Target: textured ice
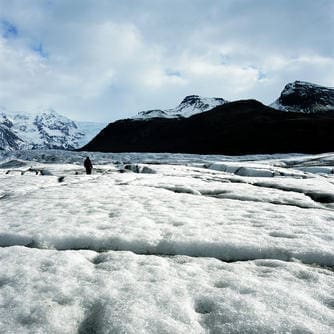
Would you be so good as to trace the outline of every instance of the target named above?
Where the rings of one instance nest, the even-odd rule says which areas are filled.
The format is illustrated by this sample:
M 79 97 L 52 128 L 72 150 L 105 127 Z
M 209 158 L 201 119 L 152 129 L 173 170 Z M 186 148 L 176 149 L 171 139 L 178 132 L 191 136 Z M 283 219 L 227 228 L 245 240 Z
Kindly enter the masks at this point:
M 51 151 L 0 152 L 0 251 L 0 327 L 6 333 L 90 333 L 184 333 L 330 333 L 334 323 L 334 210 L 334 174 L 320 172 L 334 167 L 334 154 L 303 155 L 249 156 L 238 157 L 158 154 L 113 154 L 89 153 L 94 166 L 93 175 L 85 175 L 82 163 L 87 153 Z
M 11 160 L 1 163 L 0 164 L 0 168 L 19 168 L 27 165 L 27 163 L 23 161 L 17 160 L 13 159 L 15 160 Z
M 227 333 L 331 333 L 334 321 L 334 273 L 328 270 L 296 263 L 290 263 L 274 260 L 261 260 L 228 264 L 215 259 L 204 259 L 181 256 L 171 257 L 164 257 L 137 255 L 129 252 L 108 252 L 100 254 L 88 251 L 60 251 L 28 249 L 23 247 L 11 247 L 0 250 L 0 262 L 7 270 L 0 273 L 0 297 L 2 301 L 0 311 L 1 327 L 3 332 L 32 333 Z
M 131 250 L 138 253 L 161 254 L 181 254 L 195 256 L 214 257 L 230 261 L 263 258 L 271 258 L 285 260 L 297 258 L 306 263 L 318 263 L 322 265 L 334 265 L 333 225 L 334 213 L 323 208 L 305 209 L 296 206 L 278 205 L 267 202 L 270 195 L 275 202 L 275 196 L 284 204 L 286 192 L 266 194 L 254 204 L 251 197 L 257 192 L 261 192 L 261 188 L 248 185 L 236 184 L 240 193 L 229 183 L 232 194 L 229 199 L 227 190 L 220 190 L 222 194 L 221 198 L 206 196 L 196 196 L 196 181 L 193 184 L 183 176 L 183 182 L 188 183 L 188 187 L 178 187 L 179 175 L 174 182 L 175 191 L 161 187 L 144 186 L 146 178 L 151 183 L 153 178 L 160 183 L 161 174 L 122 174 L 115 173 L 95 175 L 88 177 L 67 175 L 63 183 L 58 183 L 55 176 L 22 176 L 21 181 L 24 186 L 13 189 L 13 182 L 17 176 L 1 176 L 4 191 L 11 195 L 1 201 L 0 215 L 4 218 L 0 228 L 0 246 L 9 245 L 6 241 L 8 233 L 16 234 L 19 239 L 13 243 L 60 249 L 80 249 L 84 248 L 96 250 L 111 249 Z M 294 201 L 303 203 L 312 207 L 310 198 L 298 198 Z M 31 179 L 31 184 L 24 182 L 24 178 Z M 210 187 L 205 188 L 197 191 L 210 191 Z M 171 187 L 173 177 L 168 178 Z

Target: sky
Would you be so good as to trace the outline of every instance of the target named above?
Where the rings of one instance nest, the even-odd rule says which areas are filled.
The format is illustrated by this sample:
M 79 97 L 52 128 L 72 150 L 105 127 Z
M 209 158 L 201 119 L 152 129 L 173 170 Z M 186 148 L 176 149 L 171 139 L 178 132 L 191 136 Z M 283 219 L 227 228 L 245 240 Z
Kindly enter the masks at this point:
M 208 97 L 220 97 L 231 100 L 254 98 L 266 104 L 273 102 L 287 83 L 297 80 L 307 81 L 330 87 L 334 87 L 334 0 L 134 0 L 0 0 L 0 106 L 8 110 L 34 111 L 43 108 L 52 108 L 59 113 L 76 120 L 97 121 L 109 121 L 129 117 L 143 110 L 176 107 L 185 96 L 195 94 Z

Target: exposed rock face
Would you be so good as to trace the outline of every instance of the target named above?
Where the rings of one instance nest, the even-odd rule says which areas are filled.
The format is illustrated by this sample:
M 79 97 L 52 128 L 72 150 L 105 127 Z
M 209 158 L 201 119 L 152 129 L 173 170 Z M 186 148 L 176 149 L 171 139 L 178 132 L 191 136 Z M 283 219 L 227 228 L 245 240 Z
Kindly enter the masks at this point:
M 280 96 L 271 106 L 272 107 L 279 110 L 291 112 L 295 112 L 314 113 L 328 111 L 334 111 L 334 88 L 329 88 L 317 85 L 310 83 L 299 81 L 295 81 L 295 82 L 287 84 L 283 90 Z
M 134 119 L 138 119 L 163 118 L 172 118 L 189 117 L 196 114 L 209 110 L 217 106 L 222 105 L 229 102 L 221 98 L 213 98 L 201 97 L 197 95 L 191 95 L 185 97 L 182 101 L 176 108 L 163 110 L 157 109 L 145 111 L 140 112 Z
M 82 148 L 82 150 L 107 152 L 158 152 L 241 155 L 241 154 L 282 153 L 310 153 L 334 151 L 334 113 L 328 112 L 312 114 L 298 113 L 288 113 L 273 109 L 253 100 L 245 100 L 225 104 L 208 111 L 186 118 L 156 118 L 141 120 L 121 120 L 110 124 L 95 137 L 92 141 Z
M 0 150 L 10 150 L 14 149 L 14 150 L 18 149 L 24 144 L 23 141 L 12 132 L 9 127 L 5 126 L 4 126 L 0 124 Z

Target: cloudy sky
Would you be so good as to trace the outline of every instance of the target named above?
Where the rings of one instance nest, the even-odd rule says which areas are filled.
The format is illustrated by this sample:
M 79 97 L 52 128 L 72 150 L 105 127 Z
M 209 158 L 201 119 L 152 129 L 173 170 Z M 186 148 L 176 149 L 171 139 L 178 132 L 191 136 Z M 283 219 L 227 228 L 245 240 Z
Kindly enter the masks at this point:
M 10 110 L 32 111 L 42 107 L 51 107 L 60 113 L 77 120 L 109 121 L 130 116 L 142 110 L 175 107 L 184 96 L 192 94 L 222 97 L 229 100 L 255 98 L 267 104 L 276 99 L 285 84 L 295 80 L 303 80 L 334 87 L 334 0 L 110 0 L 0 0 L 0 106 Z

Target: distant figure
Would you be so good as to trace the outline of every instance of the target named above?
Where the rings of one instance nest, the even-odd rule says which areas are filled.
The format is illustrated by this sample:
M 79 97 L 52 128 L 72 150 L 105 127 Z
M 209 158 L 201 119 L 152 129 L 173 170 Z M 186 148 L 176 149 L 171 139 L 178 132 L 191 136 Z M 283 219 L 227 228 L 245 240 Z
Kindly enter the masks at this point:
M 66 176 L 61 176 L 59 177 L 58 178 L 58 182 L 60 183 L 64 181 L 65 177 Z
M 86 157 L 85 161 L 84 159 L 84 166 L 86 170 L 86 174 L 91 174 L 93 166 L 91 160 L 90 161 L 89 157 Z

